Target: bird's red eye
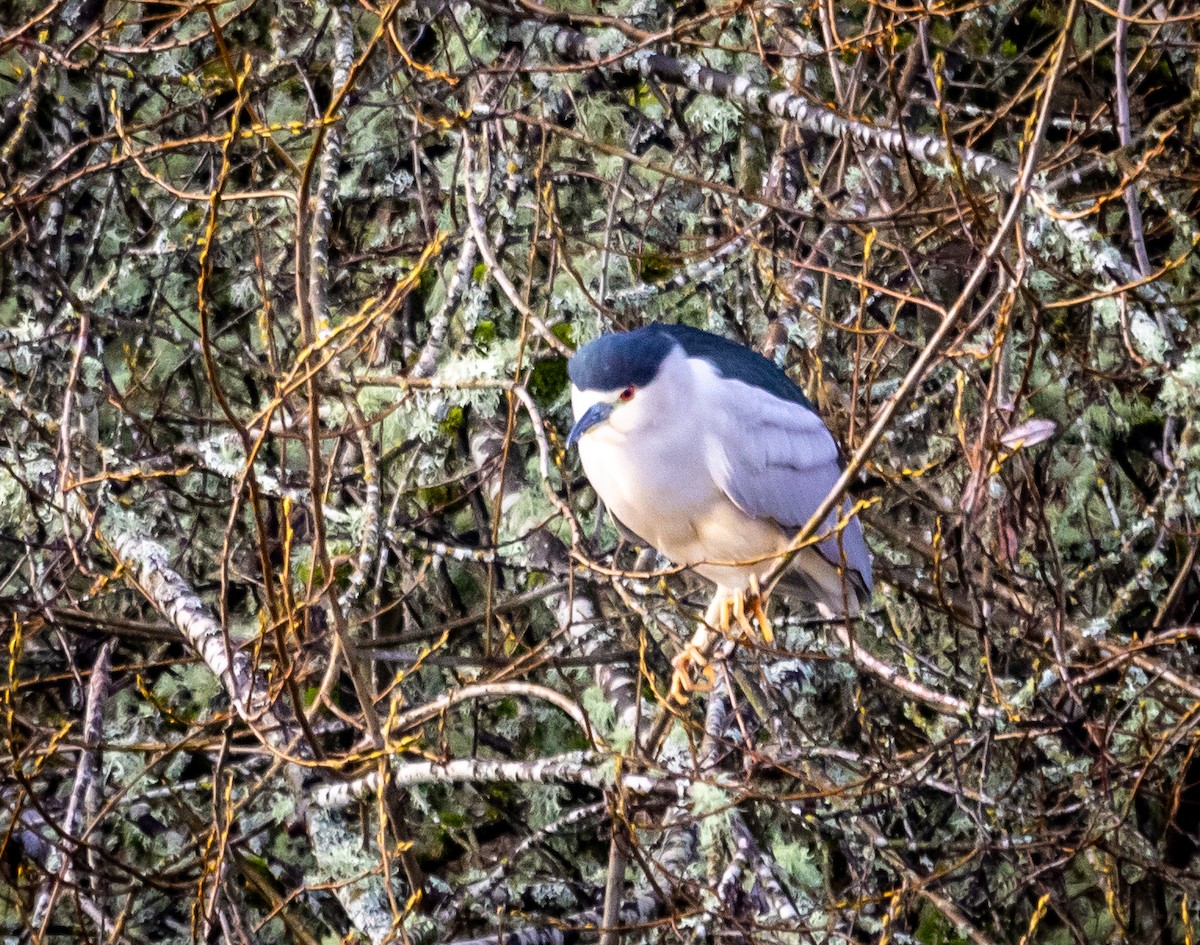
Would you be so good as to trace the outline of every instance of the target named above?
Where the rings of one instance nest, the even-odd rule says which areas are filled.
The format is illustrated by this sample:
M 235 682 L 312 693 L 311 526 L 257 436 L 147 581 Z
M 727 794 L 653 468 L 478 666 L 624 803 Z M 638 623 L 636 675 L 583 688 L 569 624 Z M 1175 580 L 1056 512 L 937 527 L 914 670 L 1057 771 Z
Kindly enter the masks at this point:
M 632 399 L 635 393 L 635 389 L 633 385 L 628 386 L 620 393 L 619 398 L 622 401 L 628 401 Z

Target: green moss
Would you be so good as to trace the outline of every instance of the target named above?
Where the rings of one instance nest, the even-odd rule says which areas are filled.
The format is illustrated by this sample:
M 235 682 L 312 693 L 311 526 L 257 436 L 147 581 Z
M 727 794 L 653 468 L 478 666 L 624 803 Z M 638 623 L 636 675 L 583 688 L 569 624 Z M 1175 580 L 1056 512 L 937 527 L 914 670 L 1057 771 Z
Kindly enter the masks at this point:
M 491 345 L 496 340 L 497 332 L 495 322 L 490 320 L 481 320 L 477 324 L 472 334 L 472 342 L 482 351 L 487 352 Z
M 634 258 L 633 262 L 636 275 L 641 281 L 650 283 L 662 281 L 674 275 L 679 267 L 677 261 L 668 256 L 651 251 L 647 251 Z
M 569 384 L 567 359 L 559 357 L 542 360 L 535 364 L 529 376 L 528 387 L 535 400 L 543 404 L 553 403 L 565 392 Z
M 463 408 L 459 406 L 452 406 L 447 412 L 445 417 L 439 422 L 438 427 L 439 431 L 443 436 L 448 437 L 454 436 L 462 427 L 464 423 L 465 414 Z
M 922 906 L 919 924 L 915 936 L 916 940 L 924 945 L 969 945 L 967 938 L 956 930 L 952 923 L 939 910 L 927 903 Z

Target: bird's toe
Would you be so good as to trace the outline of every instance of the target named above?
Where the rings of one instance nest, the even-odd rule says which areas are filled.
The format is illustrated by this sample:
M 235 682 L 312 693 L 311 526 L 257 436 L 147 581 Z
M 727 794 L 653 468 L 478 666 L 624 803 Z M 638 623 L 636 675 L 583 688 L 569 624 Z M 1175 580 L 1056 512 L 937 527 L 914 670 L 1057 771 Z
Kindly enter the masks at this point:
M 692 692 L 702 693 L 711 691 L 715 684 L 715 672 L 708 658 L 702 650 L 690 641 L 672 661 L 674 670 L 669 698 L 682 705 L 687 703 Z M 693 668 L 701 672 L 698 680 L 692 678 Z

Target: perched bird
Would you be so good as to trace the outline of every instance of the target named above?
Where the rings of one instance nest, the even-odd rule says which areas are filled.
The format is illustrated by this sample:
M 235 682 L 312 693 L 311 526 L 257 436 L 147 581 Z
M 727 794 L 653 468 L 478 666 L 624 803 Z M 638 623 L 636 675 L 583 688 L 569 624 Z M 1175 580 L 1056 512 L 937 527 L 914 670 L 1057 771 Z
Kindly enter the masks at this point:
M 581 348 L 569 363 L 575 421 L 567 446 L 578 444 L 583 467 L 595 491 L 622 526 L 678 564 L 689 567 L 717 585 L 717 600 L 734 602 L 738 615 L 747 596 L 769 643 L 769 634 L 758 586 L 828 494 L 840 475 L 837 445 L 810 402 L 781 369 L 760 354 L 711 333 L 680 325 L 653 324 L 633 331 L 605 335 Z M 872 563 L 860 525 L 845 502 L 841 516 L 832 513 L 822 527 L 820 541 L 801 549 L 780 581 L 780 589 L 815 604 L 825 616 L 856 614 L 872 593 Z M 720 610 L 723 629 L 729 629 L 729 613 Z

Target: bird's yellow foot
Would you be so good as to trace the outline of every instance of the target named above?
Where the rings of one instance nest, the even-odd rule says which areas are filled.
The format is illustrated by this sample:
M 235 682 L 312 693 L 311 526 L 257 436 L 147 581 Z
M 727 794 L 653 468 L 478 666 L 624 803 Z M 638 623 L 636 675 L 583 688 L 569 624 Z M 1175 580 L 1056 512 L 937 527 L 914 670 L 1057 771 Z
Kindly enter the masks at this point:
M 757 577 L 752 575 L 750 579 L 749 588 L 745 605 L 757 622 L 764 641 L 767 645 L 772 645 L 774 641 L 773 629 L 766 613 L 764 596 L 761 591 Z
M 729 616 L 723 613 L 723 621 L 720 629 L 727 634 L 732 635 L 741 645 L 752 645 L 756 636 L 747 611 L 747 606 L 749 599 L 747 594 L 738 591 L 729 601 Z M 736 634 L 731 633 L 734 622 L 740 632 Z
M 669 698 L 682 705 L 687 703 L 692 692 L 704 693 L 710 691 L 715 686 L 715 674 L 712 666 L 704 652 L 693 643 L 688 643 L 672 662 L 674 670 Z M 691 673 L 694 666 L 702 673 L 699 681 L 693 681 Z
M 761 593 L 757 579 L 752 576 L 748 590 L 737 593 L 727 600 L 722 608 L 719 629 L 730 635 L 734 621 L 740 631 L 740 635 L 736 637 L 741 644 L 752 645 L 756 638 L 752 620 L 758 624 L 759 633 L 766 644 L 770 645 L 774 643 L 773 629 L 765 611 L 764 595 Z

